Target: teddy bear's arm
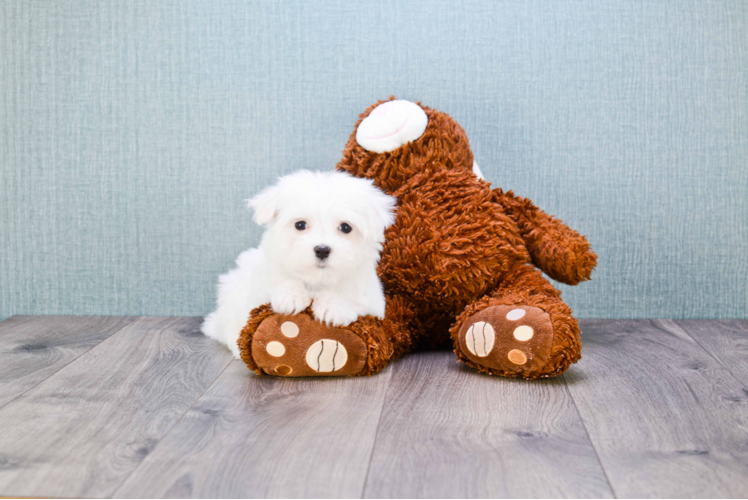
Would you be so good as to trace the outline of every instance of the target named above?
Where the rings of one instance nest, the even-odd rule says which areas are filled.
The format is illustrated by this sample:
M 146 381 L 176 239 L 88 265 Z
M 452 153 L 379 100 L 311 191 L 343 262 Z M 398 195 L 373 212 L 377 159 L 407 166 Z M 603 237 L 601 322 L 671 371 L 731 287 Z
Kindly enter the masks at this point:
M 597 255 L 592 251 L 589 243 L 585 237 L 569 227 L 560 220 L 548 215 L 527 199 L 515 196 L 512 191 L 505 192 L 499 188 L 493 190 L 494 199 L 503 206 L 507 214 L 516 221 L 534 264 L 553 279 L 571 285 L 575 285 L 590 278 L 591 274 L 597 263 Z

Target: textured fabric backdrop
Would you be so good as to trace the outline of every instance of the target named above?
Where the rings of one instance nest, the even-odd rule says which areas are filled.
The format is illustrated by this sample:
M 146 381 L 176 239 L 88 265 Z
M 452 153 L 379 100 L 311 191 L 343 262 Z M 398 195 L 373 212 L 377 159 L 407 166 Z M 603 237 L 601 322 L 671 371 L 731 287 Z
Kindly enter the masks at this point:
M 215 277 L 229 268 L 238 252 L 257 243 L 260 235 L 242 201 L 280 175 L 300 168 L 333 169 L 359 113 L 373 101 L 393 94 L 446 111 L 465 127 L 477 159 L 489 181 L 533 200 L 586 235 L 601 258 L 592 282 L 562 290 L 579 317 L 747 317 L 748 303 L 748 3 L 719 1 L 406 1 L 247 2 L 243 0 L 167 1 L 68 1 L 4 0 L 0 7 L 0 318 L 16 314 L 91 314 L 202 315 L 213 307 Z

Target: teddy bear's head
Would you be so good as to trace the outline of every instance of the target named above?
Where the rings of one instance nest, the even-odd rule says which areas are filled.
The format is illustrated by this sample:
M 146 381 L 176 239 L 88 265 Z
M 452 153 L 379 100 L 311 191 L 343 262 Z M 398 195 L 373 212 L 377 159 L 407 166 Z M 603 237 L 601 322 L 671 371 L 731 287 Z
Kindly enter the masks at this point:
M 473 172 L 473 157 L 465 132 L 449 115 L 418 104 L 392 97 L 388 100 L 377 102 L 362 113 L 346 146 L 342 158 L 337 168 L 359 177 L 371 178 L 380 187 L 390 193 L 394 192 L 408 179 L 419 174 L 427 174 L 452 169 L 465 169 Z

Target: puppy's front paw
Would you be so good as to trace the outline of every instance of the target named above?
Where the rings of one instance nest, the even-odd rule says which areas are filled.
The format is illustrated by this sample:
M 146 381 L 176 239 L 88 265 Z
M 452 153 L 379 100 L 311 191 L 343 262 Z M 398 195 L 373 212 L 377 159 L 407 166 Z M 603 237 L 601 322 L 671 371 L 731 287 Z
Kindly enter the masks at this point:
M 276 294 L 271 297 L 271 306 L 274 312 L 285 314 L 295 314 L 300 312 L 307 308 L 311 302 L 311 298 L 307 294 L 297 291 L 292 291 L 288 290 Z
M 312 310 L 316 319 L 324 323 L 334 326 L 347 326 L 358 319 L 358 314 L 350 307 L 346 307 L 346 305 L 327 302 L 322 300 L 315 300 L 312 306 Z

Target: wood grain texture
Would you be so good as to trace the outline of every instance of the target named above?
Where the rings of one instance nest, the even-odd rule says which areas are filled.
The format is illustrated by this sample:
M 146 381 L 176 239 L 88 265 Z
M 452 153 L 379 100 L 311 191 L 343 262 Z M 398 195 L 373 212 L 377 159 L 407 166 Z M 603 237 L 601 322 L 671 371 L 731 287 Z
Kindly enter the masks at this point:
M 557 379 L 530 382 L 482 375 L 458 363 L 451 352 L 429 352 L 407 357 L 396 364 L 375 446 L 364 497 L 610 497 L 612 493 L 563 380 Z
M 241 361 L 235 361 L 116 493 L 116 497 L 361 497 L 379 419 L 391 373 L 390 368 L 373 377 L 288 379 L 254 376 Z
M 615 493 L 618 497 L 745 497 L 748 493 L 748 395 L 740 383 L 673 321 L 588 320 L 581 322 L 585 354 L 579 369 L 567 372 L 564 377 Z
M 199 334 L 199 318 L 15 317 L 0 324 L 0 395 L 18 392 L 0 411 L 0 496 L 235 497 L 587 497 L 744 497 L 748 495 L 748 388 L 746 384 L 746 321 L 582 321 L 584 358 L 561 378 L 531 382 L 480 375 L 456 362 L 451 352 L 419 353 L 406 357 L 375 377 L 296 380 L 254 376 L 224 348 Z
M 748 320 L 681 320 L 674 322 L 685 330 L 691 337 L 726 369 L 743 383 L 744 388 L 748 389 Z
M 84 353 L 91 349 L 134 320 L 132 317 L 115 317 L 93 316 L 86 317 L 64 316 L 15 316 L 0 323 L 0 408 L 61 369 Z
M 139 318 L 0 410 L 0 493 L 7 495 L 31 496 L 108 497 L 153 449 L 159 441 L 229 364 L 231 359 L 229 352 L 199 333 L 199 318 Z

